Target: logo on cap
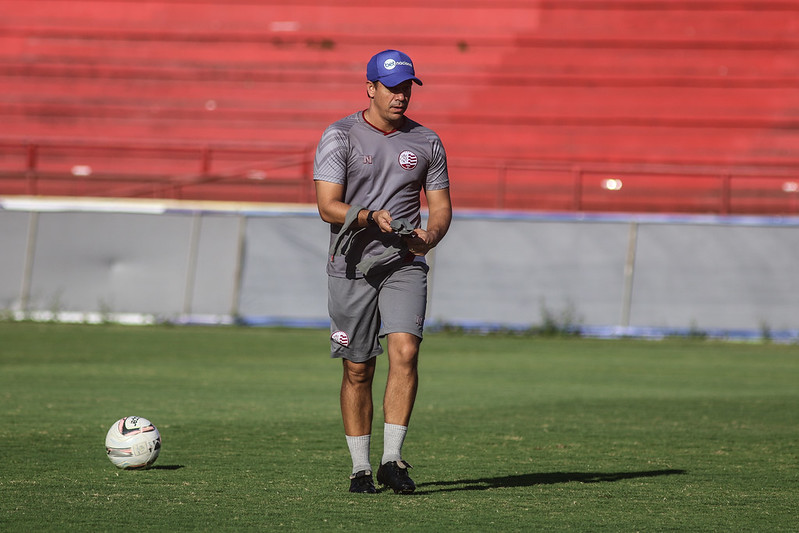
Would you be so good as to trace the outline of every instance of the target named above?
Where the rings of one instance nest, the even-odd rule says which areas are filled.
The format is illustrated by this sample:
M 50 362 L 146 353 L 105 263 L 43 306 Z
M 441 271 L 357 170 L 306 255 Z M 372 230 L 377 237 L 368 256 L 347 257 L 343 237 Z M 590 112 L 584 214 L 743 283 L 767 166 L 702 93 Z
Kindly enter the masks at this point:
M 396 50 L 389 49 L 376 54 L 371 58 L 367 64 L 367 80 L 374 82 L 379 81 L 388 87 L 393 87 L 407 80 L 412 80 L 419 85 L 423 83 L 416 77 L 412 60 L 408 55 Z

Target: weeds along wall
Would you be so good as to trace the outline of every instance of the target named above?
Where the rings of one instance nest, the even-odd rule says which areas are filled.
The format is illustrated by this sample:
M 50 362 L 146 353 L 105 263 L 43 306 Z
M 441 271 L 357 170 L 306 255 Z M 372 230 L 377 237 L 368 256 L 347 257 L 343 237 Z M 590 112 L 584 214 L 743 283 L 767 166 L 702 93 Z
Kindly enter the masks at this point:
M 527 329 L 547 323 L 596 335 L 650 335 L 709 332 L 727 336 L 799 335 L 799 284 L 795 281 L 799 255 L 799 218 L 558 214 L 553 213 L 457 212 L 448 237 L 428 258 L 431 265 L 428 325 L 489 329 Z M 328 245 L 328 228 L 311 206 L 282 207 L 144 202 L 16 199 L 0 200 L 0 310 L 5 317 L 89 321 L 269 324 L 327 326 L 325 263 Z

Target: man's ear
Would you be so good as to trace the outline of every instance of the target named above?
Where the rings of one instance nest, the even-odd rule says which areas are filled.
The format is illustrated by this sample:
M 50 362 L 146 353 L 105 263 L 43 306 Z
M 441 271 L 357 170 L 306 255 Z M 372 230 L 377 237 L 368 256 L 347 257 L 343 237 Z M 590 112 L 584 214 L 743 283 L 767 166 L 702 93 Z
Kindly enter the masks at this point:
M 366 83 L 367 91 L 367 95 L 370 99 L 374 98 L 376 90 L 375 83 L 371 81 L 367 81 Z

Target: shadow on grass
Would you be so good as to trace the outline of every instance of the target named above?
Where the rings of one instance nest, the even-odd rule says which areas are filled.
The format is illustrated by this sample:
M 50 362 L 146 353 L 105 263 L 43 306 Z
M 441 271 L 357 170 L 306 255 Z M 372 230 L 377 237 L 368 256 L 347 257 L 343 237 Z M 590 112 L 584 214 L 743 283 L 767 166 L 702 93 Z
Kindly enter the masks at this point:
M 574 482 L 590 483 L 614 482 L 623 480 L 632 479 L 687 474 L 686 470 L 671 469 L 667 470 L 658 470 L 634 472 L 601 473 L 589 472 L 568 472 L 538 473 L 452 481 L 440 481 L 417 484 L 421 491 L 417 490 L 416 494 L 439 492 L 483 490 L 497 488 L 524 487 Z
M 185 465 L 154 465 L 156 466 L 152 466 L 148 469 L 153 470 L 177 470 L 185 467 L 183 466 Z

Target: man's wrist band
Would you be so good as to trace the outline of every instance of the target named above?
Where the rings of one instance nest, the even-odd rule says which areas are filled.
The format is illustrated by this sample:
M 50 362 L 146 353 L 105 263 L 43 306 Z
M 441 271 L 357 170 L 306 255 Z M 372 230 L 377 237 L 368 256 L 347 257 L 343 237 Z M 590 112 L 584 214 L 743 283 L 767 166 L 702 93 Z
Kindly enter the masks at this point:
M 366 221 L 367 219 L 367 225 L 371 224 L 375 224 L 374 215 L 375 212 L 371 210 L 370 210 L 367 215 Z

